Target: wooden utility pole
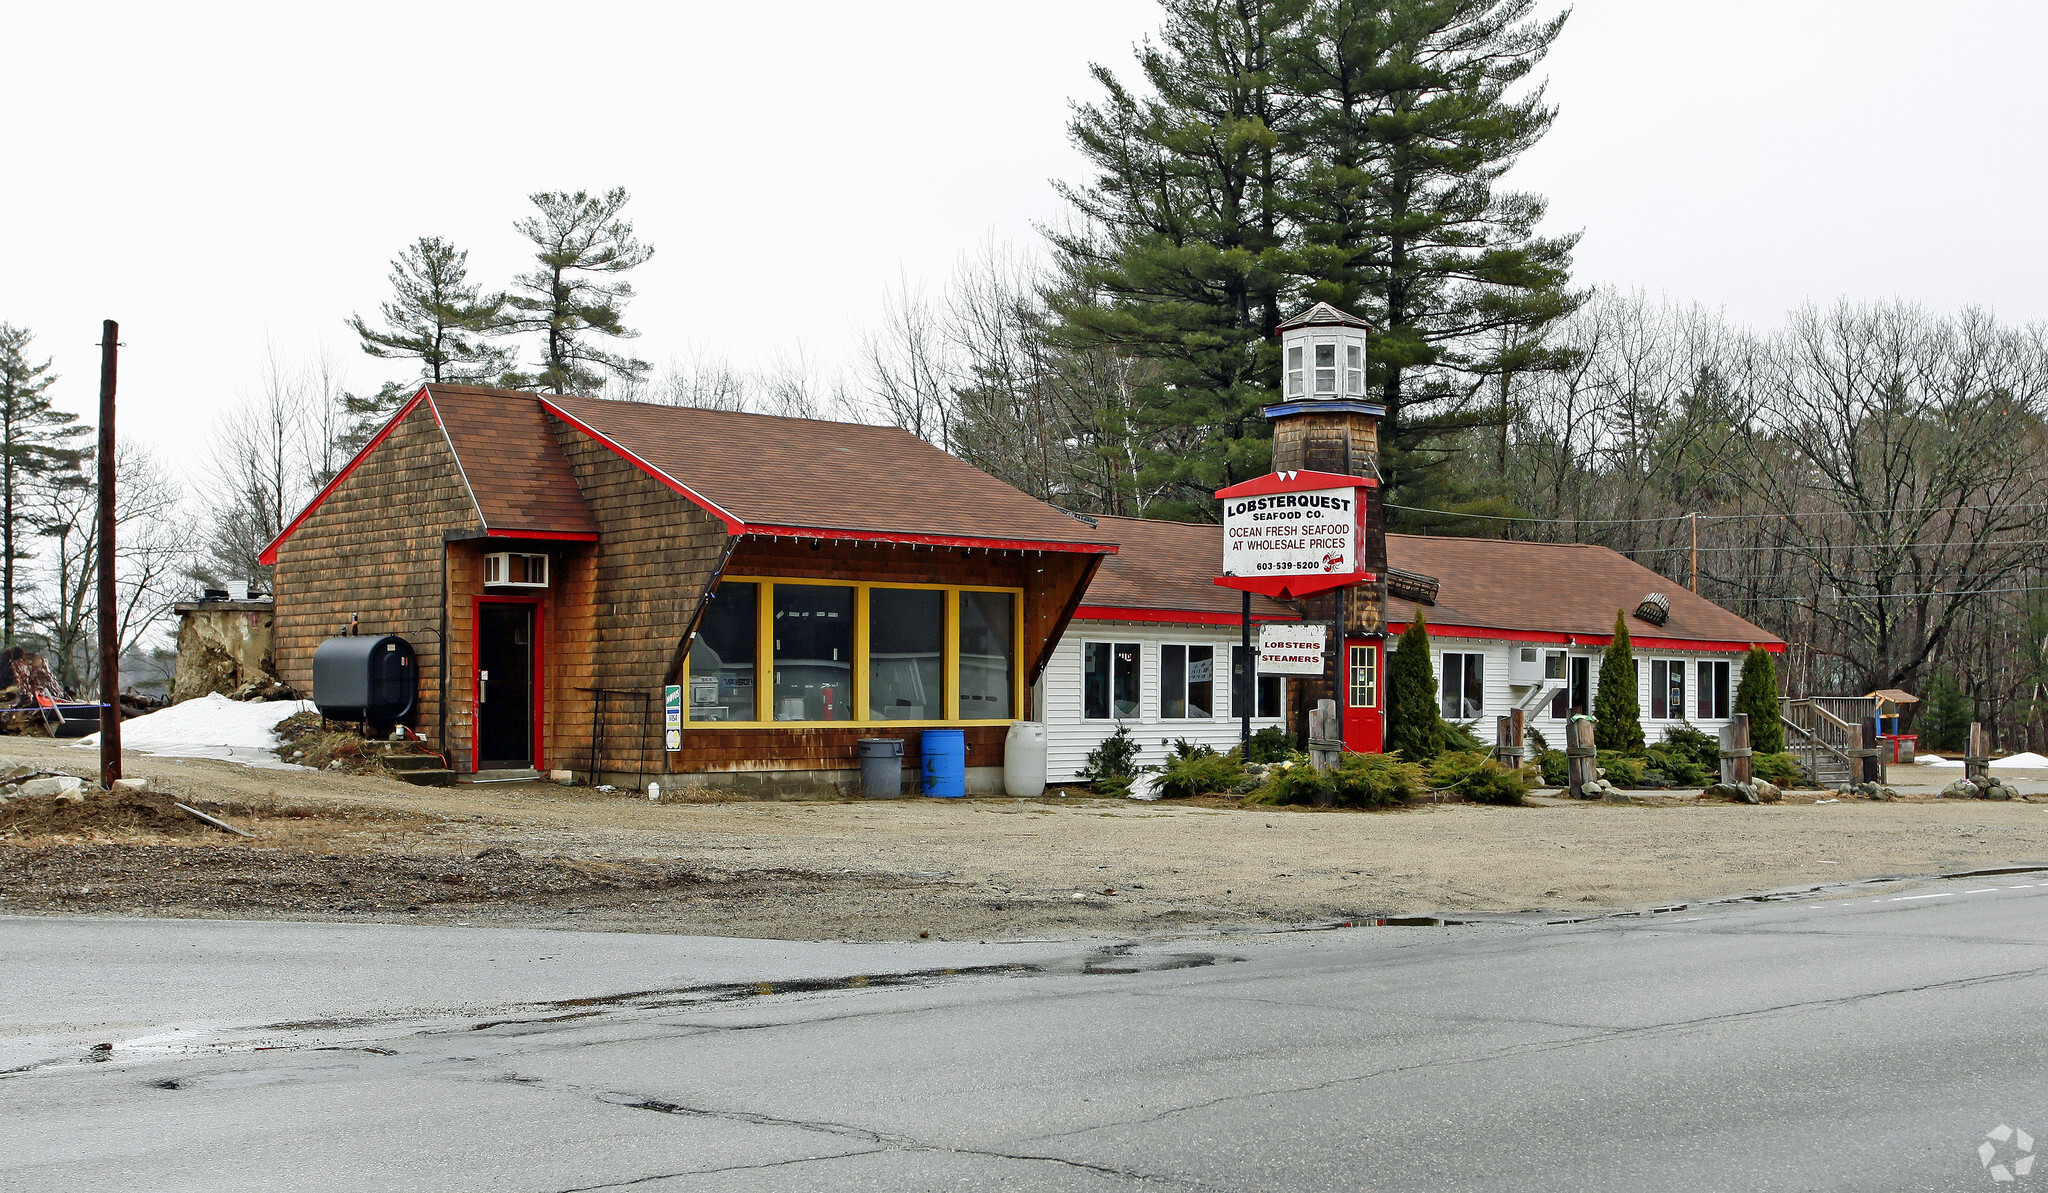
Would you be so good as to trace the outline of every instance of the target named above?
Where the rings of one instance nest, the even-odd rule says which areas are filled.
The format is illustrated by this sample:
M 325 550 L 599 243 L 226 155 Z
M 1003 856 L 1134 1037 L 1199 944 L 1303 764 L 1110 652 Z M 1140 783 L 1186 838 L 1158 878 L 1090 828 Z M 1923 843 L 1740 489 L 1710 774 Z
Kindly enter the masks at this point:
M 1695 511 L 1689 515 L 1691 535 L 1691 544 L 1689 574 L 1690 578 L 1690 590 L 1697 595 L 1698 589 L 1698 515 Z
M 100 732 L 101 786 L 108 787 L 121 776 L 120 641 L 116 583 L 115 534 L 116 482 L 115 407 L 118 337 L 118 322 L 106 319 L 103 324 L 100 412 L 98 432 L 97 610 L 100 686 Z

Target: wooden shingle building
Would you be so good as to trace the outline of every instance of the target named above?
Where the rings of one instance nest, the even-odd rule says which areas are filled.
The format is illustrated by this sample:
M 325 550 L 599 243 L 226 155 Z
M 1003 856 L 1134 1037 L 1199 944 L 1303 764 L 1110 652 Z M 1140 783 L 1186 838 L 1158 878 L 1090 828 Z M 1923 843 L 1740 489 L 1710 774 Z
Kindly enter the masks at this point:
M 463 771 L 564 768 L 617 780 L 812 787 L 853 778 L 859 737 L 902 737 L 914 762 L 922 728 L 964 728 L 970 788 L 999 789 L 1003 742 L 1011 720 L 1026 718 L 1055 644 L 1115 538 L 1018 491 L 899 429 L 438 384 L 424 387 L 264 552 L 276 570 L 275 657 L 284 680 L 308 691 L 315 647 L 344 628 L 405 637 L 419 653 L 420 703 L 410 723 Z M 665 741 L 662 697 L 669 684 L 686 692 L 680 739 Z

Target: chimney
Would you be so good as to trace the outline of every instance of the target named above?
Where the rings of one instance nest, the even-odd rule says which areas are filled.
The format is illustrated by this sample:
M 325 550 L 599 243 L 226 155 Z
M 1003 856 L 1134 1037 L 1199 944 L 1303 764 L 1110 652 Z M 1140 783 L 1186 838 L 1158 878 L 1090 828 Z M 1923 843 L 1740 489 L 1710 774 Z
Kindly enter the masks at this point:
M 1367 321 L 1319 301 L 1286 318 L 1278 327 L 1282 353 L 1282 400 L 1262 411 L 1273 424 L 1273 471 L 1307 470 L 1377 478 L 1378 428 L 1386 409 L 1368 398 L 1366 378 Z M 1364 566 L 1377 580 L 1305 602 L 1309 617 L 1334 621 L 1349 635 L 1378 635 L 1384 632 L 1386 549 L 1380 490 L 1376 488 L 1366 491 Z

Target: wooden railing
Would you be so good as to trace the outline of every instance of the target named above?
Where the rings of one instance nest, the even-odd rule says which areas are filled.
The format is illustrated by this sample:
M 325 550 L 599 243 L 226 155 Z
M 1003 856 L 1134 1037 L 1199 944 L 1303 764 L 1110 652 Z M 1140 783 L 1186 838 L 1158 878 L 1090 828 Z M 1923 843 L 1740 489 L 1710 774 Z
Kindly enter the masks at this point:
M 1787 750 L 1798 755 L 1810 778 L 1821 783 L 1844 781 L 1856 774 L 1856 756 L 1852 752 L 1862 747 L 1861 719 L 1873 706 L 1867 698 L 1841 697 L 1807 697 L 1797 699 L 1781 698 L 1781 719 L 1786 729 Z

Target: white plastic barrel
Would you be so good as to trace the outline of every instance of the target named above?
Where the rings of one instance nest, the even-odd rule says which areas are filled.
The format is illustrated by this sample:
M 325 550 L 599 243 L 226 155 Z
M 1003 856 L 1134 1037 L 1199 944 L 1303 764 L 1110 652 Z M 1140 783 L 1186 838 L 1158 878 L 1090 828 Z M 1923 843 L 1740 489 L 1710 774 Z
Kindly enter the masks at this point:
M 1045 726 L 1041 723 L 1020 721 L 1011 723 L 1006 738 L 1004 760 L 1004 788 L 1007 795 L 1014 797 L 1033 797 L 1044 793 L 1047 779 L 1047 740 Z

